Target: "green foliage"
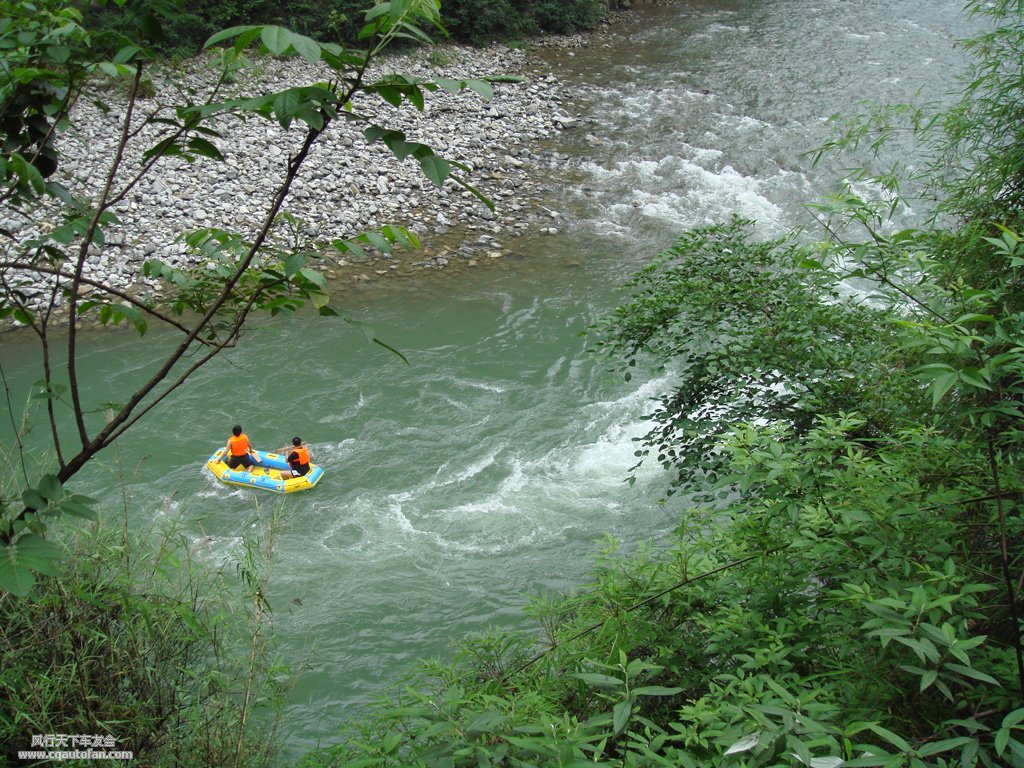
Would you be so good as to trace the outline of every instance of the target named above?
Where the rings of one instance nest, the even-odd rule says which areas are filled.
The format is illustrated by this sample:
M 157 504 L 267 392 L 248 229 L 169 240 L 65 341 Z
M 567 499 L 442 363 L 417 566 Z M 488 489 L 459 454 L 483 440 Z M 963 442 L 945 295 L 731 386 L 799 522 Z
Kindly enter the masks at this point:
M 135 536 L 100 525 L 74 538 L 69 567 L 58 577 L 45 577 L 30 596 L 17 600 L 10 594 L 0 596 L 0 745 L 0 762 L 16 764 L 18 750 L 29 750 L 32 734 L 97 734 L 116 738 L 116 749 L 132 751 L 139 763 L 151 766 L 264 766 L 274 751 L 273 732 L 287 688 L 290 675 L 266 651 L 266 639 L 248 622 L 223 609 L 263 592 L 267 565 L 259 556 L 247 558 L 249 579 L 235 582 L 230 571 L 221 573 L 196 563 L 180 531 L 170 525 Z M 242 638 L 252 638 L 261 655 L 252 657 Z M 251 711 L 261 710 L 261 725 L 247 725 Z M 247 553 L 261 550 L 257 542 L 248 541 Z M 247 658 L 235 649 L 244 645 Z
M 91 506 L 95 501 L 89 497 L 68 492 L 54 474 L 43 474 L 36 487 L 26 487 L 21 493 L 21 503 L 26 513 L 19 516 L 0 514 L 0 532 L 5 542 L 0 548 L 0 588 L 20 597 L 27 595 L 35 581 L 35 574 L 58 575 L 58 564 L 66 558 L 61 548 L 44 537 L 51 519 L 64 515 L 92 520 L 97 518 Z M 0 500 L 0 512 L 5 512 L 3 504 Z
M 225 3 L 208 0 L 165 0 L 155 3 L 150 0 L 133 0 L 120 5 L 89 2 L 76 2 L 88 29 L 119 35 L 134 40 L 141 35 L 165 55 L 190 56 L 199 52 L 208 38 L 223 29 L 244 24 L 283 26 L 305 35 L 337 43 L 353 43 L 357 41 L 367 4 L 366 0 L 329 0 L 325 2 L 294 0 L 284 3 L 274 3 L 263 0 L 229 0 Z
M 545 33 L 566 34 L 594 28 L 607 14 L 607 4 L 602 0 L 565 0 L 558 2 L 546 0 L 445 0 L 442 11 L 446 26 L 454 38 L 478 44 L 486 43 L 495 40 L 516 40 Z
M 282 3 L 263 0 L 230 0 L 223 2 L 208 0 L 134 0 L 114 5 L 78 0 L 75 4 L 84 16 L 84 24 L 88 29 L 135 40 L 142 34 L 164 54 L 190 56 L 201 50 L 205 41 L 222 29 L 245 24 L 282 26 L 315 39 L 350 45 L 360 40 L 367 0 L 288 0 Z M 455 40 L 471 44 L 484 44 L 497 40 L 515 40 L 543 34 L 568 34 L 594 28 L 606 16 L 608 8 L 605 0 L 446 0 L 442 7 L 443 21 L 448 36 Z
M 721 453 L 717 446 L 732 423 L 762 419 L 789 424 L 799 433 L 806 431 L 823 408 L 858 411 L 867 419 L 861 428 L 867 434 L 878 433 L 896 418 L 917 417 L 923 405 L 915 400 L 912 383 L 895 379 L 877 361 L 891 356 L 895 330 L 885 314 L 855 300 L 832 274 L 818 268 L 820 255 L 788 239 L 755 242 L 753 222 L 736 220 L 727 225 L 707 227 L 688 232 L 630 282 L 636 295 L 593 331 L 597 338 L 594 348 L 613 359 L 628 381 L 634 368 L 649 358 L 678 377 L 680 383 L 660 400 L 660 408 L 650 416 L 657 426 L 644 438 L 641 458 L 654 452 L 665 468 L 679 473 L 678 484 L 686 485 L 696 472 L 701 484 L 712 478 Z
M 35 5 L 19 2 L 0 2 L 0 139 L 2 143 L 0 154 L 0 199 L 6 204 L 15 205 L 42 193 L 48 179 L 58 167 L 58 157 L 55 145 L 57 119 L 68 100 L 75 96 L 69 87 L 67 72 L 80 72 L 87 65 L 74 59 L 74 51 L 89 43 L 89 36 L 81 25 L 81 15 L 58 0 L 46 0 Z
M 538 2 L 531 10 L 540 31 L 544 33 L 567 34 L 595 28 L 606 15 L 607 3 L 599 0 L 576 0 L 572 2 L 564 2 L 560 0 L 548 0 L 544 2 Z
M 1017 0 L 998 0 L 988 3 L 970 3 L 969 13 L 992 23 L 990 30 L 965 42 L 965 48 L 973 56 L 974 66 L 965 79 L 966 87 L 959 103 L 944 115 L 939 160 L 933 170 L 943 169 L 945 173 L 937 175 L 944 193 L 940 210 L 958 215 L 962 221 L 985 221 L 1020 229 L 1024 210 L 1024 90 L 1016 60 L 1024 46 L 1024 9 Z

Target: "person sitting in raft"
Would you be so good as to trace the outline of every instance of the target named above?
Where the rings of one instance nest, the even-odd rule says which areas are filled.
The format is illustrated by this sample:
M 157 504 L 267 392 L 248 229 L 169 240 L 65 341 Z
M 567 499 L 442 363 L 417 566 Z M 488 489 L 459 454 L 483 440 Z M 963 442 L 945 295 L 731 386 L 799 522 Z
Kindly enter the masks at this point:
M 225 452 L 225 462 L 230 469 L 235 469 L 240 466 L 251 472 L 254 467 L 254 460 L 258 463 L 259 459 L 253 451 L 248 438 L 243 432 L 241 425 L 235 425 L 232 429 L 232 434 L 228 439 Z
M 303 444 L 300 437 L 294 437 L 292 440 L 292 448 L 283 450 L 279 452 L 286 455 L 286 460 L 291 467 L 291 471 L 282 469 L 281 474 L 282 479 L 287 479 L 293 477 L 300 477 L 306 475 L 310 470 L 310 463 L 311 459 L 309 450 L 307 446 Z

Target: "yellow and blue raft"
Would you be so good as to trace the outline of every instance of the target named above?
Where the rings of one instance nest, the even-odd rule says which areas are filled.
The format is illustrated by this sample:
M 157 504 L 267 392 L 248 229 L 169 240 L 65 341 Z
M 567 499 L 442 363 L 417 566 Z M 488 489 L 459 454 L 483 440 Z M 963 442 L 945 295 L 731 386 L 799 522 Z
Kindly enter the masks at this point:
M 279 454 L 255 450 L 253 452 L 260 460 L 250 471 L 243 469 L 230 469 L 223 460 L 226 449 L 222 446 L 210 456 L 205 464 L 216 477 L 225 483 L 242 487 L 252 487 L 279 493 L 291 493 L 309 489 L 315 486 L 324 475 L 323 467 L 310 463 L 310 470 L 305 476 L 283 479 L 280 471 L 290 469 L 285 457 Z

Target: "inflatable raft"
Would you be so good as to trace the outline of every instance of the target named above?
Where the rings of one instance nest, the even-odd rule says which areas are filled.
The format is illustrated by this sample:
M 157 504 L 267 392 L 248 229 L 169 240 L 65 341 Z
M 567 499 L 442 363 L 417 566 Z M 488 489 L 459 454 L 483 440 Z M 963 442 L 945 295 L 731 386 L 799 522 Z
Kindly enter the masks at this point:
M 221 447 L 210 456 L 206 465 L 216 477 L 225 483 L 242 487 L 252 487 L 279 493 L 292 493 L 312 488 L 320 481 L 324 474 L 324 468 L 315 464 L 310 464 L 310 470 L 305 476 L 282 479 L 280 471 L 290 469 L 284 455 L 259 451 L 252 451 L 262 460 L 249 471 L 243 468 L 230 469 L 223 460 L 226 448 Z

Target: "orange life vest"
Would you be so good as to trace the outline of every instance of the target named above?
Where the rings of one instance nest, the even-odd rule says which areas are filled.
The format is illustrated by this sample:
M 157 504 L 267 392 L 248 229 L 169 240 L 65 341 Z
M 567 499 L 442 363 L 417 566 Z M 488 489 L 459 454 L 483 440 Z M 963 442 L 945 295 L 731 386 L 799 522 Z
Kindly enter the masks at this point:
M 230 448 L 232 456 L 241 456 L 246 454 L 250 449 L 250 445 L 247 437 L 244 433 L 238 436 L 232 435 L 229 439 Z
M 297 447 L 293 447 L 291 452 L 287 455 L 291 456 L 293 453 L 297 455 L 297 461 L 290 462 L 294 465 L 295 464 L 302 466 L 310 464 L 310 454 L 308 450 L 305 446 L 299 446 Z

